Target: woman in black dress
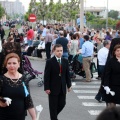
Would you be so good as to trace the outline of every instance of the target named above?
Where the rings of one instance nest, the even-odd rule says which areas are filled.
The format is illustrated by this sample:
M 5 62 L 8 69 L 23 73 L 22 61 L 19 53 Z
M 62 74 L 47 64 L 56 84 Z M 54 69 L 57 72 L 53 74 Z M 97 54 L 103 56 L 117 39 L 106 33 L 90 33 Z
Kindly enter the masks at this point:
M 20 67 L 20 59 L 18 55 L 14 53 L 11 53 L 7 55 L 4 62 L 4 66 L 6 67 L 8 71 L 2 76 L 0 78 L 0 98 L 4 99 L 4 97 L 7 97 L 13 100 L 9 106 L 5 103 L 7 102 L 0 101 L 0 120 L 25 120 L 25 116 L 26 110 L 28 110 L 32 118 L 32 120 L 36 120 L 36 116 L 35 111 L 32 100 L 30 95 L 29 88 L 28 84 L 27 84 L 25 76 L 24 76 L 18 72 L 18 68 Z
M 120 44 L 119 44 L 115 46 L 113 50 L 113 55 L 109 60 L 106 65 L 106 69 L 104 75 L 104 81 L 103 85 L 106 87 L 109 87 L 111 91 L 114 91 L 115 93 L 115 95 L 113 96 L 110 94 L 105 94 L 105 100 L 107 104 L 108 107 L 116 106 L 116 104 L 120 104 Z

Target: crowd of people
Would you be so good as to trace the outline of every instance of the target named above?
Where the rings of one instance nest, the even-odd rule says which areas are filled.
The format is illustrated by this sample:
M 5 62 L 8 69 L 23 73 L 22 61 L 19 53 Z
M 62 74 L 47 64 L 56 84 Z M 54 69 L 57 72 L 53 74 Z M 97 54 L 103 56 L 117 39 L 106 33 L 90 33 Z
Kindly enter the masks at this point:
M 78 27 L 73 26 L 71 22 L 67 24 L 46 24 L 48 25 L 37 24 L 33 27 L 27 24 L 22 24 L 22 34 L 16 28 L 12 27 L 8 35 L 7 39 L 4 39 L 5 32 L 3 32 L 2 26 L 0 30 L 1 40 L 1 47 L 0 59 L 1 57 L 0 66 L 0 75 L 1 73 L 0 80 L 0 120 L 9 120 L 7 119 L 16 120 L 25 120 L 26 110 L 28 110 L 32 118 L 32 120 L 36 120 L 36 117 L 33 103 L 30 94 L 28 82 L 26 82 L 27 78 L 25 78 L 24 73 L 22 66 L 22 55 L 32 56 L 34 57 L 43 58 L 43 52 L 46 53 L 46 59 L 45 57 L 46 62 L 44 74 L 44 91 L 48 94 L 49 102 L 50 116 L 51 120 L 58 120 L 57 115 L 61 112 L 64 107 L 66 103 L 66 85 L 69 93 L 71 90 L 71 83 L 69 69 L 69 64 L 77 54 L 82 56 L 82 63 L 83 69 L 85 73 L 85 80 L 86 84 L 92 81 L 91 67 L 91 63 L 96 56 L 97 60 L 97 69 L 98 75 L 97 80 L 101 80 L 101 85 L 97 95 L 94 97 L 98 101 L 105 101 L 107 107 L 114 107 L 119 104 L 120 94 L 119 96 L 120 86 L 119 82 L 120 76 L 119 70 L 120 62 L 120 39 L 119 41 L 120 35 L 120 31 L 113 30 L 109 28 L 108 30 L 103 29 L 99 30 L 89 29 L 85 27 L 83 32 L 81 32 Z M 10 105 L 6 104 L 5 96 L 13 100 Z M 16 115 L 13 117 L 11 112 L 8 111 L 15 109 L 20 110 L 22 112 L 15 111 Z M 55 83 L 54 79 L 58 80 Z M 111 90 L 113 94 L 111 94 Z M 100 118 L 97 119 L 100 120 Z

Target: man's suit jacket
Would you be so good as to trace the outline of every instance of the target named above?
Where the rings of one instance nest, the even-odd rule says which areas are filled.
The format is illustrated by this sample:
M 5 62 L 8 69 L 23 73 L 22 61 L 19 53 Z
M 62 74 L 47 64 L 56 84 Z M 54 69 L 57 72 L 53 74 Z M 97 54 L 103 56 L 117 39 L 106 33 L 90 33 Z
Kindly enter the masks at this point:
M 46 63 L 44 74 L 44 90 L 50 90 L 52 95 L 58 95 L 61 91 L 62 88 L 63 93 L 66 94 L 66 84 L 68 89 L 69 88 L 71 87 L 71 82 L 70 78 L 69 71 L 68 61 L 66 59 L 62 58 L 61 57 L 62 71 L 61 78 L 59 75 L 60 71 L 60 67 L 58 62 L 57 61 L 56 57 L 54 56 L 53 58 L 49 59 Z

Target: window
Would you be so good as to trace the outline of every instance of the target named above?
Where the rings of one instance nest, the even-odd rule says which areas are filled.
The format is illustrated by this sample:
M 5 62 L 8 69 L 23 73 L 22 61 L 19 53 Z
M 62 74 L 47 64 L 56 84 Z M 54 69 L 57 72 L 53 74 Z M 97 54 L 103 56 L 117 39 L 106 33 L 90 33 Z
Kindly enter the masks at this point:
M 97 15 L 101 14 L 99 13 L 101 12 L 97 12 Z

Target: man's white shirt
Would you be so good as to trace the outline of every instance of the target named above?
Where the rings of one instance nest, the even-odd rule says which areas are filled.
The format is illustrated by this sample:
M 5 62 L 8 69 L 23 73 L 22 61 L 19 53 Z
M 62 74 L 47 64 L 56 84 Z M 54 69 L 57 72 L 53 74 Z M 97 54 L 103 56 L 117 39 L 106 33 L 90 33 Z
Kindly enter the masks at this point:
M 109 50 L 105 47 L 101 48 L 98 52 L 98 61 L 99 65 L 105 65 L 106 63 L 106 62 L 108 55 Z

